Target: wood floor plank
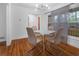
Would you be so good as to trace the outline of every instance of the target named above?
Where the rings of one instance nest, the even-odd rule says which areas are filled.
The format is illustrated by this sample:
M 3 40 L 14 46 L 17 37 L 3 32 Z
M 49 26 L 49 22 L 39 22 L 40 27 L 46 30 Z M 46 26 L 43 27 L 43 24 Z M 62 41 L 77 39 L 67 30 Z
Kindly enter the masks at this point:
M 71 55 L 75 56 L 79 56 L 79 49 L 69 45 L 61 43 L 62 44 L 56 45 L 54 43 L 48 42 L 50 41 L 45 42 L 45 48 L 46 46 L 45 50 L 45 54 L 43 54 L 43 45 L 42 41 L 35 46 L 34 46 L 29 42 L 27 38 L 21 38 L 23 39 L 13 40 L 11 44 L 11 45 L 7 47 L 5 44 L 5 42 L 0 43 L 0 56 L 28 56 L 26 55 L 33 56 L 45 56 L 43 55 L 50 56 L 73 56 Z

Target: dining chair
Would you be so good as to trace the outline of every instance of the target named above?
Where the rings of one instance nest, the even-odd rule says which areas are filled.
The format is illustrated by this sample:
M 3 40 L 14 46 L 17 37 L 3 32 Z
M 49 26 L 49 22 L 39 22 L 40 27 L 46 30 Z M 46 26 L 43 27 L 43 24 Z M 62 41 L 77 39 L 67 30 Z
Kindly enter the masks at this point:
M 61 42 L 61 38 L 59 37 L 61 37 L 61 33 L 62 33 L 64 29 L 62 28 L 60 28 L 60 29 L 53 33 L 49 33 L 51 34 L 47 35 L 48 41 L 52 42 L 53 43 L 57 44 Z
M 41 40 L 42 40 L 42 35 L 38 32 L 34 32 L 36 37 L 38 41 Z
M 28 51 L 27 55 L 37 55 L 41 53 L 42 51 L 42 41 L 41 43 L 42 39 L 40 40 L 36 39 L 38 38 L 36 37 L 34 32 L 32 28 L 27 27 L 26 30 L 27 28 L 28 40 L 30 43 L 31 45 L 32 43 L 32 47 L 33 46 L 31 50 Z
M 32 28 L 28 27 L 27 28 L 28 39 L 31 44 L 35 45 L 41 41 L 43 39 L 38 39 L 35 35 L 35 34 Z

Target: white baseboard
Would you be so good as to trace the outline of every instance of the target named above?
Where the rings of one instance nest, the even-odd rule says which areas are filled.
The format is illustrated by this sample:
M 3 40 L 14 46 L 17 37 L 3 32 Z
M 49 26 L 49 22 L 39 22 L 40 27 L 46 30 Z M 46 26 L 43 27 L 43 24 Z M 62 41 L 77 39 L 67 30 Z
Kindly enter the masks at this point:
M 0 39 L 0 42 L 7 41 L 4 39 Z
M 17 37 L 11 39 L 13 40 L 17 40 L 23 38 L 29 38 L 26 36 L 20 36 L 22 37 Z
M 13 38 L 10 40 L 6 42 L 6 46 L 10 46 L 12 41 L 12 40 L 16 40 L 24 38 L 29 38 L 26 36 L 20 36 L 22 37 L 17 37 Z M 6 39 L 0 39 L 0 42 L 6 41 Z

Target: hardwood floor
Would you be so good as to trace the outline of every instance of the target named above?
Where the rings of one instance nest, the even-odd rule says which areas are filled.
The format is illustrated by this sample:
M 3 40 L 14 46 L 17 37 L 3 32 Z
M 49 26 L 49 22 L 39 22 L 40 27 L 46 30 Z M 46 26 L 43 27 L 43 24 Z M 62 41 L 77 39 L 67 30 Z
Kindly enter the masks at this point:
M 0 56 L 31 56 L 29 55 L 34 56 L 45 56 L 45 55 L 48 56 L 76 56 L 74 55 L 78 56 L 77 55 L 79 56 L 79 49 L 66 44 L 62 43 L 58 45 L 56 45 L 48 41 L 46 41 L 45 46 L 46 46 L 45 53 L 46 54 L 43 54 L 43 49 L 42 51 L 43 48 L 42 41 L 35 46 L 35 47 L 30 44 L 26 38 L 22 39 L 16 40 L 13 40 L 11 46 L 7 47 L 6 48 L 5 42 L 0 43 Z
M 10 55 L 16 56 L 17 54 L 17 56 L 21 55 L 25 55 L 27 52 L 28 51 L 31 49 L 32 49 L 33 46 L 29 43 L 28 43 L 27 39 L 19 39 L 21 40 L 16 40 L 12 41 L 12 42 L 11 46 L 7 47 L 4 45 L 0 46 L 0 55 L 8 55 L 12 56 Z M 5 43 L 4 41 L 3 43 Z

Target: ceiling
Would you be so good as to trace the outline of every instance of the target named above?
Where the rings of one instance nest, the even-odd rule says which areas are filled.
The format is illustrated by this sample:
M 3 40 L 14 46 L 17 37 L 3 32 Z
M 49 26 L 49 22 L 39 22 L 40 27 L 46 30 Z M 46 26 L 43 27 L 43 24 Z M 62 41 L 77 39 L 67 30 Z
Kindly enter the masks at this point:
M 39 3 L 15 3 L 13 4 L 19 6 L 23 7 L 28 8 L 28 9 L 33 11 L 32 14 L 41 14 L 55 10 L 62 7 L 67 5 L 71 3 L 42 3 L 46 5 L 47 4 L 50 9 L 49 9 L 45 11 L 44 11 L 40 12 L 42 11 L 37 11 L 36 8 L 36 4 L 41 4 Z

